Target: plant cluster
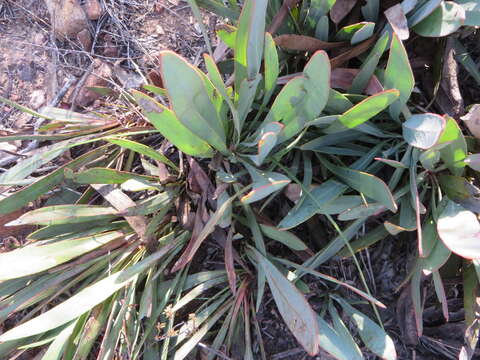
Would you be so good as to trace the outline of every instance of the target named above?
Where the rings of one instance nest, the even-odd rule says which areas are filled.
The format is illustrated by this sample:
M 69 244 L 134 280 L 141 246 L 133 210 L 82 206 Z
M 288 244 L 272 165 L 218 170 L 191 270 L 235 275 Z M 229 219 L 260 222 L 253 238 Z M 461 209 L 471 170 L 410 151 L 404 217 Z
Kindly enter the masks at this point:
M 419 335 L 422 330 L 422 281 L 426 276 L 433 282 L 440 305 L 447 306 L 440 268 L 450 262 L 464 278 L 465 309 L 468 326 L 464 355 L 472 358 L 479 332 L 476 303 L 480 263 L 477 176 L 480 167 L 474 138 L 467 136 L 454 118 L 409 107 L 416 84 L 403 40 L 410 31 L 424 37 L 444 37 L 464 26 L 480 26 L 480 5 L 475 1 L 403 1 L 386 13 L 388 21 L 379 16 L 379 1 L 367 1 L 361 10 L 365 21 L 344 26 L 334 33 L 331 26 L 340 22 L 331 11 L 335 0 L 287 1 L 245 0 L 241 10 L 236 1 L 198 0 L 198 4 L 233 21 L 217 33 L 234 56 L 217 62 L 212 54 L 204 56 L 205 72 L 169 50 L 159 54 L 162 87 L 151 85 L 121 95 L 128 108 L 140 112 L 148 124 L 125 126 L 109 115 L 75 113 L 50 107 L 39 112 L 21 109 L 48 121 L 36 134 L 3 136 L 0 141 L 29 140 L 52 143 L 0 174 L 0 185 L 18 187 L 0 200 L 0 214 L 9 214 L 33 203 L 38 205 L 9 224 L 36 226 L 23 246 L 0 254 L 0 322 L 16 317 L 18 323 L 0 335 L 0 357 L 6 358 L 35 347 L 47 347 L 42 359 L 184 359 L 204 347 L 208 359 L 226 358 L 235 344 L 238 357 L 267 359 L 256 314 L 270 295 L 296 341 L 312 356 L 323 350 L 338 359 L 364 359 L 359 343 L 382 359 L 397 359 L 394 343 L 384 328 L 377 308 L 386 306 L 372 296 L 356 253 L 390 236 L 416 240 L 417 255 L 408 277 Z M 336 256 L 350 257 L 359 271 L 362 289 L 316 270 Z M 294 230 L 316 215 L 328 232 L 336 235 L 317 252 Z M 206 241 L 215 241 L 222 250 L 222 266 L 208 270 L 197 263 Z M 70 151 L 74 158 L 39 178 L 31 174 Z M 290 201 L 296 202 L 286 214 L 272 220 L 277 207 Z M 359 302 L 371 304 L 373 317 L 357 309 Z M 360 65 L 356 70 L 339 67 L 354 58 Z M 348 49 L 333 58 L 324 49 Z M 317 281 L 322 283 L 321 295 L 311 285 Z M 309 300 L 313 294 L 317 298 L 314 307 Z M 197 2 L 189 1 L 196 12 Z

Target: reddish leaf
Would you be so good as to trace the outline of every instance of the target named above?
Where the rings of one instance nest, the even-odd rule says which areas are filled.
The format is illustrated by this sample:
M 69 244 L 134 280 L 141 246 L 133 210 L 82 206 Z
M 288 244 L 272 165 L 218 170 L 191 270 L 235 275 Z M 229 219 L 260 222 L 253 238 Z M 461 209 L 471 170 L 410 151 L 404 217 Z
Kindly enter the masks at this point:
M 405 40 L 409 38 L 409 30 L 407 20 L 402 7 L 399 3 L 396 5 L 391 7 L 384 12 L 387 19 L 400 40 Z
M 309 51 L 313 52 L 319 50 L 325 50 L 344 46 L 348 43 L 342 42 L 325 42 L 312 37 L 300 35 L 290 34 L 287 34 L 278 36 L 274 40 L 277 45 L 288 50 L 305 51 Z
M 232 242 L 233 236 L 233 226 L 232 226 L 227 237 L 225 247 L 225 266 L 230 287 L 234 297 L 236 294 L 236 275 L 234 267 L 233 256 L 233 246 Z
M 352 10 L 355 5 L 357 1 L 358 0 L 337 0 L 330 11 L 330 16 L 332 20 L 335 24 L 337 24 Z

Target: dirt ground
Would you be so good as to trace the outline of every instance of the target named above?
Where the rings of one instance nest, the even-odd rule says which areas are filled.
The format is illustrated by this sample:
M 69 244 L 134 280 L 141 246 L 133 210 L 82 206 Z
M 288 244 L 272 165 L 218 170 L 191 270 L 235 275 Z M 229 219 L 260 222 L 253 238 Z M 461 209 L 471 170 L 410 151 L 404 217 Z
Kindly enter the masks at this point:
M 186 2 L 178 0 L 156 0 L 130 1 L 104 0 L 105 10 L 97 20 L 89 21 L 88 26 L 92 41 L 91 49 L 87 50 L 82 42 L 76 39 L 58 39 L 53 33 L 47 8 L 42 0 L 0 0 L 0 95 L 36 110 L 48 104 L 68 108 L 98 109 L 103 104 L 90 93 L 82 103 L 82 90 L 92 73 L 103 66 L 109 69 L 102 74 L 105 82 L 112 82 L 124 87 L 134 86 L 142 81 L 142 76 L 150 76 L 149 80 L 155 82 L 156 53 L 163 49 L 174 50 L 196 64 L 200 63 L 202 54 L 206 49 L 202 33 Z M 415 327 L 408 294 L 409 288 L 401 285 L 408 273 L 410 255 L 413 251 L 408 244 L 415 244 L 407 238 L 414 235 L 404 233 L 396 238 L 390 237 L 360 254 L 359 258 L 367 271 L 367 282 L 376 297 L 388 306 L 380 313 L 385 327 L 395 340 L 400 359 L 455 359 L 463 341 L 461 328 L 462 318 L 461 279 L 452 278 L 445 284 L 450 314 L 450 322 L 444 321 L 439 308 L 427 299 L 434 299 L 434 293 L 426 295 L 424 332 L 418 341 L 413 333 Z M 276 309 L 274 302 L 267 302 L 257 314 L 269 359 L 308 359 L 287 329 Z M 7 105 L 0 105 L 0 136 L 16 131 L 32 130 L 35 123 L 34 118 Z M 348 260 L 335 260 L 319 270 L 346 280 L 355 285 L 361 284 L 355 266 Z M 461 71 L 460 76 L 462 94 L 468 103 L 480 102 L 480 92 L 469 75 Z M 212 35 L 219 21 L 215 16 L 204 13 L 204 23 Z M 21 142 L 8 148 L 0 147 L 0 159 L 22 147 Z M 474 54 L 479 55 L 478 35 L 473 33 L 470 50 Z M 29 229 L 19 229 L 11 241 L 17 241 Z M 321 296 L 321 283 L 310 300 L 315 305 L 317 296 Z M 4 236 L 1 225 L 9 220 L 0 217 L 0 236 Z M 302 236 L 309 236 L 309 228 L 302 230 Z M 316 359 L 329 359 L 328 355 L 320 355 Z M 364 311 L 372 315 L 371 309 L 365 306 Z M 211 35 L 211 43 L 215 45 L 215 37 Z M 365 358 L 375 359 L 373 355 Z

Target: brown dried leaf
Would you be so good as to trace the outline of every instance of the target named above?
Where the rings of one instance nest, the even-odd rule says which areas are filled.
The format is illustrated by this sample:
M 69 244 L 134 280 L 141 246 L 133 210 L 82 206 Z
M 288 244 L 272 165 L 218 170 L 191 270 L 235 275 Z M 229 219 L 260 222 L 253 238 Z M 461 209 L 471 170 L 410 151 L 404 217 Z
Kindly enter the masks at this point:
M 397 320 L 399 327 L 401 331 L 403 341 L 408 345 L 416 346 L 419 342 L 419 338 L 417 328 L 415 314 L 411 293 L 411 286 L 405 286 L 397 301 L 396 310 Z
M 397 5 L 391 7 L 384 12 L 385 16 L 400 40 L 405 40 L 409 38 L 409 30 L 407 20 L 402 7 L 400 4 L 395 4 Z
M 331 87 L 346 90 L 350 88 L 354 79 L 360 70 L 359 69 L 341 68 L 337 68 L 332 71 L 331 76 Z M 384 91 L 383 86 L 374 74 L 369 81 L 365 90 L 366 95 L 372 95 Z
M 325 42 L 312 37 L 300 35 L 290 34 L 287 34 L 278 36 L 274 40 L 277 45 L 288 50 L 305 51 L 309 51 L 313 52 L 319 50 L 325 50 L 344 46 L 347 44 L 344 42 Z
M 475 137 L 480 139 L 480 104 L 474 104 L 470 109 L 468 113 L 462 117 L 461 118 L 465 123 L 470 131 Z
M 91 186 L 101 194 L 105 200 L 113 206 L 117 210 L 121 212 L 126 212 L 129 208 L 136 207 L 136 203 L 131 200 L 129 196 L 119 189 L 114 187 L 113 185 L 91 184 Z M 150 238 L 146 235 L 147 225 L 147 221 L 145 217 L 137 215 L 138 216 L 124 216 L 125 219 L 132 228 L 137 234 L 144 243 L 150 244 Z
M 234 297 L 236 294 L 236 275 L 234 267 L 233 254 L 233 226 L 231 226 L 226 240 L 225 249 L 225 253 L 224 258 L 225 264 L 229 285 Z
M 370 48 L 372 44 L 376 42 L 378 36 L 372 36 L 372 37 L 356 46 L 352 48 L 338 56 L 330 60 L 331 65 L 332 69 L 339 67 L 349 60 L 361 54 Z
M 204 239 L 199 238 L 200 234 L 201 234 L 204 227 L 204 222 L 202 219 L 205 206 L 205 200 L 202 196 L 202 198 L 196 212 L 195 217 L 193 229 L 191 238 L 186 248 L 181 256 L 174 265 L 171 271 L 172 273 L 182 268 L 189 262 L 190 262 L 193 256 L 198 249 L 201 243 Z
M 352 10 L 356 3 L 356 0 L 337 0 L 330 11 L 330 16 L 332 20 L 335 24 L 337 24 Z

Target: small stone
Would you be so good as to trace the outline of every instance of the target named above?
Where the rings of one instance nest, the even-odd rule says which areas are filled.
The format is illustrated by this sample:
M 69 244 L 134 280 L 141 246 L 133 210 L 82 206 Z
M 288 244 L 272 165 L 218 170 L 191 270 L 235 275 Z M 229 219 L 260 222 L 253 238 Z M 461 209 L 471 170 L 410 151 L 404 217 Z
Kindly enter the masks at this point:
M 35 90 L 31 93 L 30 100 L 30 107 L 31 107 L 36 110 L 37 109 L 38 109 L 44 104 L 46 99 L 45 93 L 43 90 L 37 89 L 39 90 Z

